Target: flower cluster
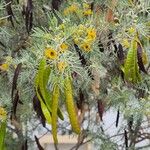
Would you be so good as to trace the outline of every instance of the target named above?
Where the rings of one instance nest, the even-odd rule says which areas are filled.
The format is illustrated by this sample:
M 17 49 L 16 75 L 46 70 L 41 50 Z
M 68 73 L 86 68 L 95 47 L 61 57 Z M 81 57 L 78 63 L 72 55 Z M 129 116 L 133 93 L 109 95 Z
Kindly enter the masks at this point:
M 72 4 L 72 5 L 65 9 L 64 10 L 64 15 L 73 14 L 71 13 L 76 13 L 78 9 L 79 8 L 77 4 Z
M 91 6 L 89 4 L 85 3 L 83 3 L 83 15 L 86 16 L 92 15 L 93 13 L 91 9 Z
M 81 24 L 80 26 L 79 24 L 77 31 L 74 35 L 73 37 L 74 39 L 74 43 L 80 47 L 84 52 L 88 52 L 92 51 L 92 46 L 94 42 L 96 39 L 96 29 L 93 27 L 87 27 Z
M 58 71 L 62 73 L 63 71 L 64 73 L 64 70 L 67 66 L 67 62 L 60 60 L 60 57 L 67 51 L 69 47 L 68 44 L 64 43 L 63 43 L 58 47 L 60 48 L 54 49 L 50 47 L 49 46 L 45 48 L 44 53 L 44 55 L 46 58 L 47 59 L 50 61 L 56 60 L 57 64 L 57 67 Z
M 90 4 L 87 3 L 83 3 L 82 5 L 78 3 L 79 4 L 76 3 L 74 3 L 68 6 L 68 7 L 64 9 L 63 13 L 65 16 L 73 14 L 75 14 L 79 16 L 89 16 L 93 14 L 93 10 L 92 12 Z

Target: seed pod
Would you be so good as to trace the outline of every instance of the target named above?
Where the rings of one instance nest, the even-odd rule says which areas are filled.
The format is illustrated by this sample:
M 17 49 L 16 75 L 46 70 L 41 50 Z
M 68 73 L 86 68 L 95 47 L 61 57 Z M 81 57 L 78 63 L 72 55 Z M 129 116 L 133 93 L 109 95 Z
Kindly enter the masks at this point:
M 120 116 L 120 112 L 118 108 L 116 120 L 116 127 L 118 127 L 119 120 Z
M 143 54 L 144 50 L 143 51 L 142 47 L 138 42 L 137 52 L 137 56 L 139 69 L 143 72 L 147 74 L 147 72 L 144 65 L 143 60 L 143 56 L 144 52 Z
M 59 97 L 60 93 L 59 92 L 59 88 L 57 84 L 54 88 L 53 92 L 52 103 L 52 131 L 54 142 L 56 145 L 58 143 L 57 134 L 57 117 L 58 119 L 57 113 L 58 107 Z
M 80 127 L 77 117 L 75 109 L 75 105 L 74 103 L 72 89 L 71 81 L 68 76 L 65 80 L 65 90 L 66 102 L 66 106 L 69 116 L 70 121 L 72 128 L 73 131 L 78 134 L 80 133 Z
M 103 121 L 103 117 L 104 111 L 105 108 L 103 107 L 105 107 L 103 102 L 101 101 L 103 100 L 99 100 L 97 101 L 98 107 L 97 105 L 98 109 L 99 116 L 101 120 L 102 121 Z
M 128 138 L 127 131 L 125 129 L 124 132 L 125 142 L 126 150 L 128 150 Z

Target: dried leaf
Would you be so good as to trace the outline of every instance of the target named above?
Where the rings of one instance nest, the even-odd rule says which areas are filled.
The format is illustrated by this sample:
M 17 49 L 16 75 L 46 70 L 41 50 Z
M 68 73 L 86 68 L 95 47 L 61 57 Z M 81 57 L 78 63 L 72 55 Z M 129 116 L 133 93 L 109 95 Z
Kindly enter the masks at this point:
M 108 8 L 106 15 L 106 21 L 109 22 L 113 22 L 114 18 L 114 13 L 112 9 Z
M 138 63 L 139 69 L 143 72 L 147 74 L 147 72 L 144 65 L 143 60 L 143 50 L 140 44 L 138 42 L 137 53 Z
M 41 145 L 38 138 L 35 136 L 34 135 L 36 143 L 39 150 L 44 150 L 44 149 Z
M 112 0 L 111 3 L 111 8 L 108 8 L 107 10 L 106 17 L 106 21 L 110 23 L 114 21 L 114 14 L 113 10 L 114 10 L 117 4 L 118 0 Z

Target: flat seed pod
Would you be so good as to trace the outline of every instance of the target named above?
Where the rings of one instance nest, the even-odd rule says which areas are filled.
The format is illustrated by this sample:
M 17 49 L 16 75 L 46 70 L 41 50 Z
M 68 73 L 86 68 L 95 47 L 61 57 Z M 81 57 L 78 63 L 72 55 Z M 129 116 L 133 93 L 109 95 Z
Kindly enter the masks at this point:
M 52 98 L 52 131 L 54 142 L 56 145 L 58 143 L 57 134 L 57 118 L 58 120 L 57 112 L 58 108 L 59 98 L 60 93 L 59 92 L 59 88 L 57 84 L 54 88 Z
M 69 77 L 66 77 L 65 82 L 65 94 L 66 100 L 65 104 L 66 102 L 66 107 L 68 112 L 70 121 L 72 128 L 73 131 L 78 134 L 80 133 L 80 126 L 78 121 L 77 116 L 75 109 L 75 103 L 74 105 L 73 95 L 71 81 Z
M 137 60 L 138 62 L 137 57 L 137 38 L 134 38 L 131 42 L 131 46 L 128 52 L 126 60 L 124 66 L 124 71 L 125 79 L 132 82 L 132 83 L 136 83 L 140 81 L 141 81 L 141 74 L 140 76 Z
M 4 146 L 4 142 L 6 131 L 6 120 L 1 123 L 0 124 L 0 150 L 4 150 L 5 149 Z
M 138 43 L 137 52 L 138 63 L 139 69 L 143 72 L 147 74 L 147 72 L 144 65 L 143 60 L 143 52 L 144 52 L 141 45 Z
M 35 136 L 34 135 L 36 143 L 39 150 L 44 150 L 44 149 L 41 145 L 38 138 Z
M 42 112 L 43 112 L 44 116 L 45 117 L 48 124 L 51 124 L 51 116 L 49 111 L 47 107 L 43 101 L 43 100 L 40 95 L 37 89 L 36 88 L 36 93 L 39 100 L 40 100 Z

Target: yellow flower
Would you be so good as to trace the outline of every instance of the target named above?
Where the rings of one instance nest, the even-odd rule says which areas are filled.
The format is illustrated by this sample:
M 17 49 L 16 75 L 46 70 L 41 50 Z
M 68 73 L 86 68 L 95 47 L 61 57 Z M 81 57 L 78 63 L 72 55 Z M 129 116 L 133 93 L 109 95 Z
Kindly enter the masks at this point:
M 7 115 L 7 113 L 2 106 L 1 108 L 0 106 L 0 120 L 5 120 Z
M 57 66 L 59 71 L 62 72 L 63 72 L 66 67 L 67 67 L 67 63 L 63 61 L 62 61 L 58 63 Z
M 86 3 L 83 3 L 83 8 L 88 9 L 90 9 L 90 5 Z
M 64 15 L 67 15 L 71 13 L 75 13 L 77 11 L 78 7 L 76 4 L 72 4 L 72 5 L 65 9 L 64 11 Z
M 136 29 L 132 27 L 131 26 L 128 30 L 129 35 L 130 34 L 134 34 L 136 31 Z
M 129 43 L 128 39 L 122 39 L 124 40 L 120 43 L 122 43 L 123 47 L 128 48 L 130 47 L 130 43 Z
M 87 28 L 83 25 L 81 24 L 77 27 L 79 27 L 79 30 L 85 30 Z
M 57 58 L 57 53 L 54 49 L 50 48 L 46 48 L 45 51 L 45 56 L 49 59 L 53 59 L 53 60 Z
M 70 12 L 76 12 L 78 8 L 79 7 L 75 4 L 72 4 L 69 8 Z
M 74 43 L 78 45 L 79 44 L 79 40 L 80 39 L 76 38 L 74 39 Z
M 60 46 L 61 50 L 60 49 L 60 53 L 64 53 L 68 48 L 68 45 L 64 43 L 63 42 Z
M 86 52 L 90 52 L 92 49 L 91 50 L 91 45 L 87 42 L 85 42 L 80 45 L 82 46 L 80 46 L 82 50 Z
M 9 69 L 9 65 L 7 63 L 3 63 L 5 64 L 0 65 L 0 70 L 5 71 L 7 71 Z
M 65 28 L 65 24 L 63 23 L 59 25 L 59 28 L 62 30 L 66 29 Z
M 90 9 L 88 9 L 84 11 L 83 14 L 84 16 L 88 16 L 93 14 L 92 10 Z
M 69 10 L 70 9 L 66 8 L 63 13 L 65 14 L 63 15 L 68 15 L 69 14 Z
M 93 30 L 92 28 L 88 28 L 87 31 L 87 35 L 88 33 L 87 37 L 88 39 L 95 40 L 96 38 L 96 31 L 93 27 Z

